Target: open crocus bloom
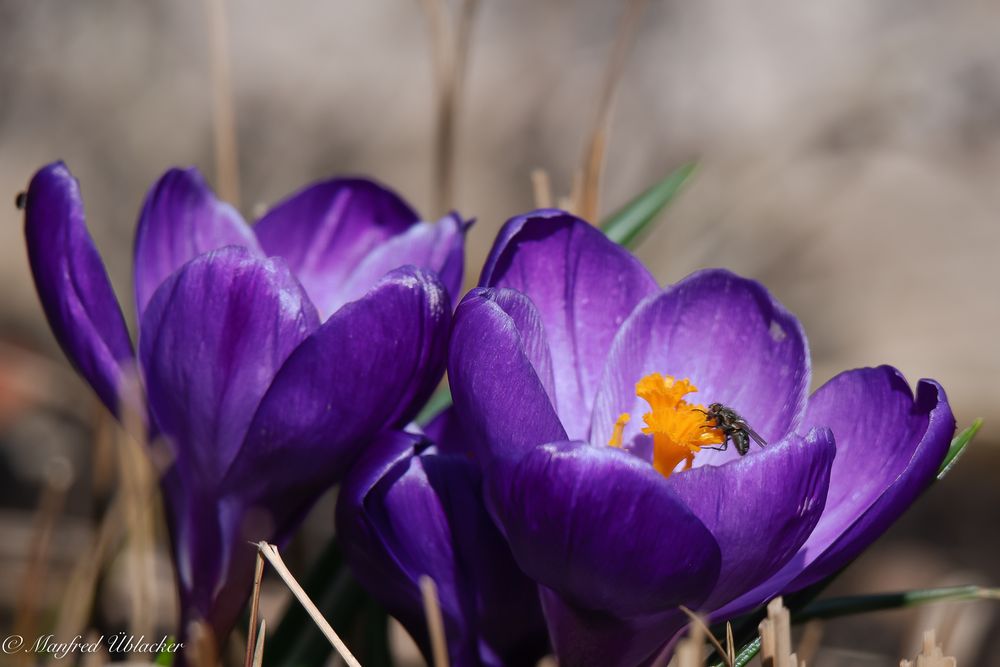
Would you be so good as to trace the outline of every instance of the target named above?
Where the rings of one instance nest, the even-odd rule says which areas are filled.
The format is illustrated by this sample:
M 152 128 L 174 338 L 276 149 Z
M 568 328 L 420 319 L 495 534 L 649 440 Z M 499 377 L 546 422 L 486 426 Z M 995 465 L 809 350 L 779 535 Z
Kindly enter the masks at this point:
M 79 186 L 63 163 L 54 163 L 37 172 L 27 193 L 25 234 L 36 287 L 53 332 L 72 362 L 112 412 L 119 415 L 124 374 L 137 364 L 148 410 L 148 432 L 166 442 L 173 459 L 161 480 L 178 571 L 184 627 L 195 618 L 208 622 L 219 639 L 229 632 L 249 592 L 255 551 L 246 541 L 284 541 L 319 494 L 342 476 L 367 440 L 384 428 L 406 424 L 427 398 L 443 372 L 451 313 L 450 297 L 461 288 L 465 223 L 453 215 L 435 224 L 423 223 L 397 195 L 368 180 L 321 181 L 277 205 L 250 229 L 232 207 L 216 199 L 195 170 L 169 170 L 152 189 L 141 212 L 135 247 L 135 290 L 138 324 L 138 352 L 135 356 L 124 319 L 99 256 L 86 229 Z
M 456 311 L 448 363 L 455 408 L 478 449 L 488 507 L 521 568 L 539 584 L 552 640 L 562 665 L 633 666 L 652 662 L 684 622 L 677 605 L 686 605 L 719 619 L 752 608 L 777 594 L 801 589 L 842 567 L 873 541 L 932 480 L 954 433 L 954 420 L 942 388 L 934 381 L 920 380 L 915 397 L 899 372 L 885 366 L 844 372 L 807 398 L 810 370 L 807 343 L 799 322 L 759 284 L 722 270 L 703 270 L 662 291 L 640 262 L 585 222 L 560 211 L 544 210 L 510 220 L 501 232 L 483 270 L 480 287 L 469 293 Z M 720 452 L 725 434 L 706 413 L 713 402 L 732 408 L 768 443 L 741 456 L 732 445 Z
M 337 532 L 349 565 L 362 584 L 407 628 L 431 664 L 432 656 L 419 580 L 425 574 L 435 582 L 441 607 L 450 664 L 459 667 L 497 667 L 535 664 L 547 651 L 548 641 L 536 586 L 517 567 L 505 542 L 492 522 L 482 501 L 480 468 L 467 456 L 469 446 L 452 426 L 451 410 L 444 412 L 427 427 L 427 436 L 389 430 L 368 448 L 348 474 L 337 498 Z

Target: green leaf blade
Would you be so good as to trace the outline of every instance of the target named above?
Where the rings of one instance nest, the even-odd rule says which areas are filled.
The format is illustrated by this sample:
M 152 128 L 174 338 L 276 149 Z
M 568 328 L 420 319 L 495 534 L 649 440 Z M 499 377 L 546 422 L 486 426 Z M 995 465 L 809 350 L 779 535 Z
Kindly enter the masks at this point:
M 977 418 L 971 425 L 960 433 L 954 438 L 944 459 L 939 469 L 937 476 L 938 480 L 943 479 L 955 465 L 964 453 L 970 443 L 981 428 L 983 423 L 983 418 Z
M 645 191 L 602 222 L 601 228 L 609 239 L 623 246 L 631 248 L 635 246 L 648 227 L 677 195 L 696 170 L 696 163 L 690 162 L 671 172 L 668 176 Z

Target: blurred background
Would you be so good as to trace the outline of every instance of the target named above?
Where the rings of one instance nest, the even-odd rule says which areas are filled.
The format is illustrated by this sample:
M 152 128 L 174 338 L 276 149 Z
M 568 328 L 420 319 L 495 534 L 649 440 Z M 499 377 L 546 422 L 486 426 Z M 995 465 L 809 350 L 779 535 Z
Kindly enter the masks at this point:
M 811 341 L 816 387 L 844 368 L 891 362 L 911 378 L 934 377 L 948 389 L 961 429 L 980 416 L 987 423 L 964 460 L 838 581 L 831 592 L 843 594 L 964 583 L 999 584 L 1000 466 L 1000 261 L 1000 4 L 983 0 L 847 0 L 831 3 L 650 0 L 646 6 L 621 75 L 610 125 L 600 211 L 607 214 L 687 160 L 698 160 L 698 172 L 637 252 L 663 284 L 705 266 L 723 266 L 763 281 L 803 322 Z M 14 199 L 39 165 L 63 158 L 81 182 L 89 225 L 130 318 L 131 247 L 136 216 L 148 186 L 169 166 L 194 164 L 218 185 L 213 145 L 214 47 L 219 54 L 219 29 L 206 2 L 0 0 L 0 511 L 0 620 L 15 622 L 34 552 L 46 550 L 46 573 L 33 592 L 40 613 L 60 603 L 74 563 L 95 539 L 116 453 L 102 439 L 102 413 L 55 346 L 34 293 Z M 238 158 L 239 206 L 248 219 L 307 182 L 337 174 L 370 174 L 397 189 L 429 218 L 435 218 L 435 81 L 428 19 L 417 0 L 242 0 L 223 6 Z M 566 194 L 587 145 L 624 4 L 587 0 L 481 0 L 471 28 L 465 83 L 457 120 L 453 207 L 479 220 L 469 236 L 467 283 L 472 285 L 499 225 L 534 205 L 530 172 L 543 167 L 557 193 Z M 986 664 L 1000 654 L 997 608 L 978 603 L 889 613 L 827 623 L 816 664 L 889 664 L 916 653 L 920 630 L 933 626 L 960 664 Z M 107 584 L 98 603 L 104 615 L 122 614 L 121 590 Z M 318 535 L 330 526 L 329 505 L 320 505 L 310 524 Z M 162 561 L 155 571 L 168 582 L 170 565 Z

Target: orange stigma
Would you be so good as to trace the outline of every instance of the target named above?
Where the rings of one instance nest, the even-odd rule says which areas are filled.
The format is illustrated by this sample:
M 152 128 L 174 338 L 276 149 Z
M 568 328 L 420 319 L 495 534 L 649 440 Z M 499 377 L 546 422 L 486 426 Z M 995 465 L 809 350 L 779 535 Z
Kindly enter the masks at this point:
M 688 379 L 676 380 L 672 377 L 654 373 L 642 378 L 636 385 L 636 394 L 648 403 L 651 409 L 643 415 L 644 426 L 642 432 L 653 437 L 653 467 L 666 477 L 670 476 L 679 464 L 684 460 L 684 471 L 690 468 L 696 455 L 703 447 L 721 445 L 725 440 L 724 434 L 707 421 L 704 407 L 699 404 L 690 404 L 683 397 L 698 390 Z M 616 421 L 610 445 L 620 447 L 625 426 L 629 420 L 629 414 L 622 414 Z

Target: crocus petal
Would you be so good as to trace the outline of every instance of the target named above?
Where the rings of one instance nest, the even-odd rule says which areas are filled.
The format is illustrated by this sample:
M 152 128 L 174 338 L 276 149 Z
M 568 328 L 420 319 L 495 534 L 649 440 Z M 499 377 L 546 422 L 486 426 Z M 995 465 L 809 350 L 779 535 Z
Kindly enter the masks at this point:
M 464 264 L 464 235 L 471 223 L 463 221 L 459 216 L 452 214 L 435 223 L 422 222 L 414 225 L 404 232 L 383 242 L 361 260 L 342 286 L 331 297 L 326 307 L 332 312 L 345 303 L 355 300 L 361 296 L 384 275 L 394 269 L 407 265 L 425 268 L 437 274 L 454 304 L 461 294 Z
M 34 176 L 28 189 L 25 210 L 25 234 L 30 265 L 39 297 L 53 333 L 68 358 L 91 385 L 101 400 L 113 414 L 119 414 L 119 389 L 124 366 L 131 366 L 134 357 L 131 343 L 122 313 L 99 255 L 87 230 L 79 184 L 62 161 L 41 168 Z
M 247 435 L 247 443 L 227 475 L 226 487 L 248 489 L 273 486 L 275 479 L 293 480 L 304 486 L 321 482 L 328 485 L 340 478 L 357 455 L 362 444 L 384 428 L 402 426 L 414 416 L 442 376 L 451 314 L 444 288 L 432 273 L 408 266 L 387 275 L 362 298 L 341 308 L 295 351 L 281 369 L 259 407 Z
M 631 439 L 642 427 L 641 415 L 649 408 L 636 395 L 635 384 L 644 376 L 654 372 L 690 379 L 699 390 L 687 399 L 705 404 L 718 401 L 738 411 L 766 441 L 779 441 L 798 420 L 805 403 L 810 374 L 807 343 L 799 321 L 781 305 L 760 284 L 723 270 L 706 270 L 695 273 L 638 306 L 618 333 L 610 354 L 595 405 L 591 440 L 596 443 L 607 443 L 618 415 L 628 411 L 634 417 L 624 430 L 625 440 Z M 694 464 L 717 463 L 739 456 L 731 446 L 727 452 L 702 451 Z
M 715 609 L 746 591 L 749 586 L 770 576 L 794 556 L 818 522 L 825 506 L 836 449 L 832 434 L 826 428 L 811 432 L 807 438 L 792 434 L 782 441 L 769 444 L 766 449 L 719 466 L 704 466 L 671 476 L 668 481 L 674 492 L 706 526 L 719 544 L 723 557 L 718 583 L 703 608 Z
M 423 432 L 430 441 L 434 443 L 439 451 L 446 454 L 458 454 L 466 456 L 474 456 L 475 452 L 471 439 L 466 432 L 454 406 L 450 406 L 442 411 L 423 427 Z
M 253 228 L 267 255 L 284 257 L 303 285 L 324 319 L 334 311 L 340 287 L 366 255 L 388 239 L 407 230 L 419 220 L 417 214 L 396 194 L 378 183 L 363 179 L 332 179 L 311 185 L 276 205 Z
M 431 653 L 419 584 L 420 576 L 430 576 L 436 583 L 452 665 L 474 665 L 534 664 L 545 648 L 545 632 L 535 585 L 520 572 L 483 506 L 478 467 L 462 456 L 439 455 L 416 435 L 398 432 L 385 434 L 367 450 L 348 475 L 338 497 L 337 528 L 348 561 L 360 581 L 408 628 L 429 660 Z
M 799 590 L 837 571 L 873 542 L 913 501 L 932 479 L 949 446 L 955 423 L 942 389 L 934 382 L 920 381 L 915 402 L 906 380 L 894 368 L 884 366 L 847 371 L 829 381 L 811 397 L 801 428 L 828 424 L 836 438 L 837 453 L 833 466 L 826 508 L 813 532 L 795 556 L 774 575 L 724 607 L 716 616 L 723 618 L 744 612 L 781 593 Z
M 539 443 L 565 439 L 566 435 L 550 400 L 553 391 L 552 366 L 540 319 L 532 303 L 524 296 L 512 290 L 479 289 L 472 290 L 463 300 L 456 311 L 449 353 L 449 379 L 454 403 L 469 437 L 475 444 L 479 458 L 486 465 L 495 458 L 512 462 Z
M 549 632 L 560 667 L 589 667 L 597 664 L 603 667 L 634 667 L 651 664 L 651 659 L 658 654 L 672 635 L 686 623 L 686 616 L 676 609 L 654 614 L 623 618 L 612 616 L 604 612 L 585 609 L 568 603 L 552 590 L 540 586 L 540 592 Z
M 510 474 L 487 473 L 488 503 L 521 568 L 532 578 L 573 605 L 621 617 L 655 613 L 682 604 L 697 608 L 715 585 L 720 565 L 720 548 L 709 531 L 673 491 L 665 479 L 648 464 L 615 448 L 576 442 L 564 442 L 539 446 L 525 455 Z
M 243 246 L 255 254 L 263 256 L 253 232 L 233 207 L 215 197 L 196 168 L 168 170 L 151 189 L 146 198 L 139 219 L 135 244 L 135 292 L 137 307 L 140 318 L 157 287 L 181 266 L 198 255 L 229 245 Z
M 516 289 L 530 298 L 539 312 L 552 354 L 556 393 L 555 406 L 570 438 L 586 439 L 589 434 L 591 413 L 598 382 L 614 335 L 637 303 L 658 289 L 656 282 L 639 261 L 588 223 L 562 211 L 542 210 L 510 220 L 501 232 L 483 270 L 480 285 Z
M 209 487 L 218 482 L 242 443 L 252 416 L 275 374 L 292 351 L 318 326 L 318 316 L 300 286 L 281 260 L 260 259 L 243 247 L 229 247 L 198 256 L 163 283 L 150 300 L 142 321 L 139 352 L 150 407 L 162 432 L 176 449 L 179 462 L 189 473 L 203 478 Z
M 810 400 L 803 423 L 804 428 L 816 425 L 830 426 L 837 440 L 837 455 L 833 468 L 827 509 L 804 547 L 806 569 L 789 588 L 798 590 L 831 574 L 847 564 L 886 530 L 933 480 L 955 433 L 955 420 L 942 387 L 934 381 L 920 380 L 914 398 L 904 377 L 894 368 L 884 366 L 845 372 L 821 387 Z

